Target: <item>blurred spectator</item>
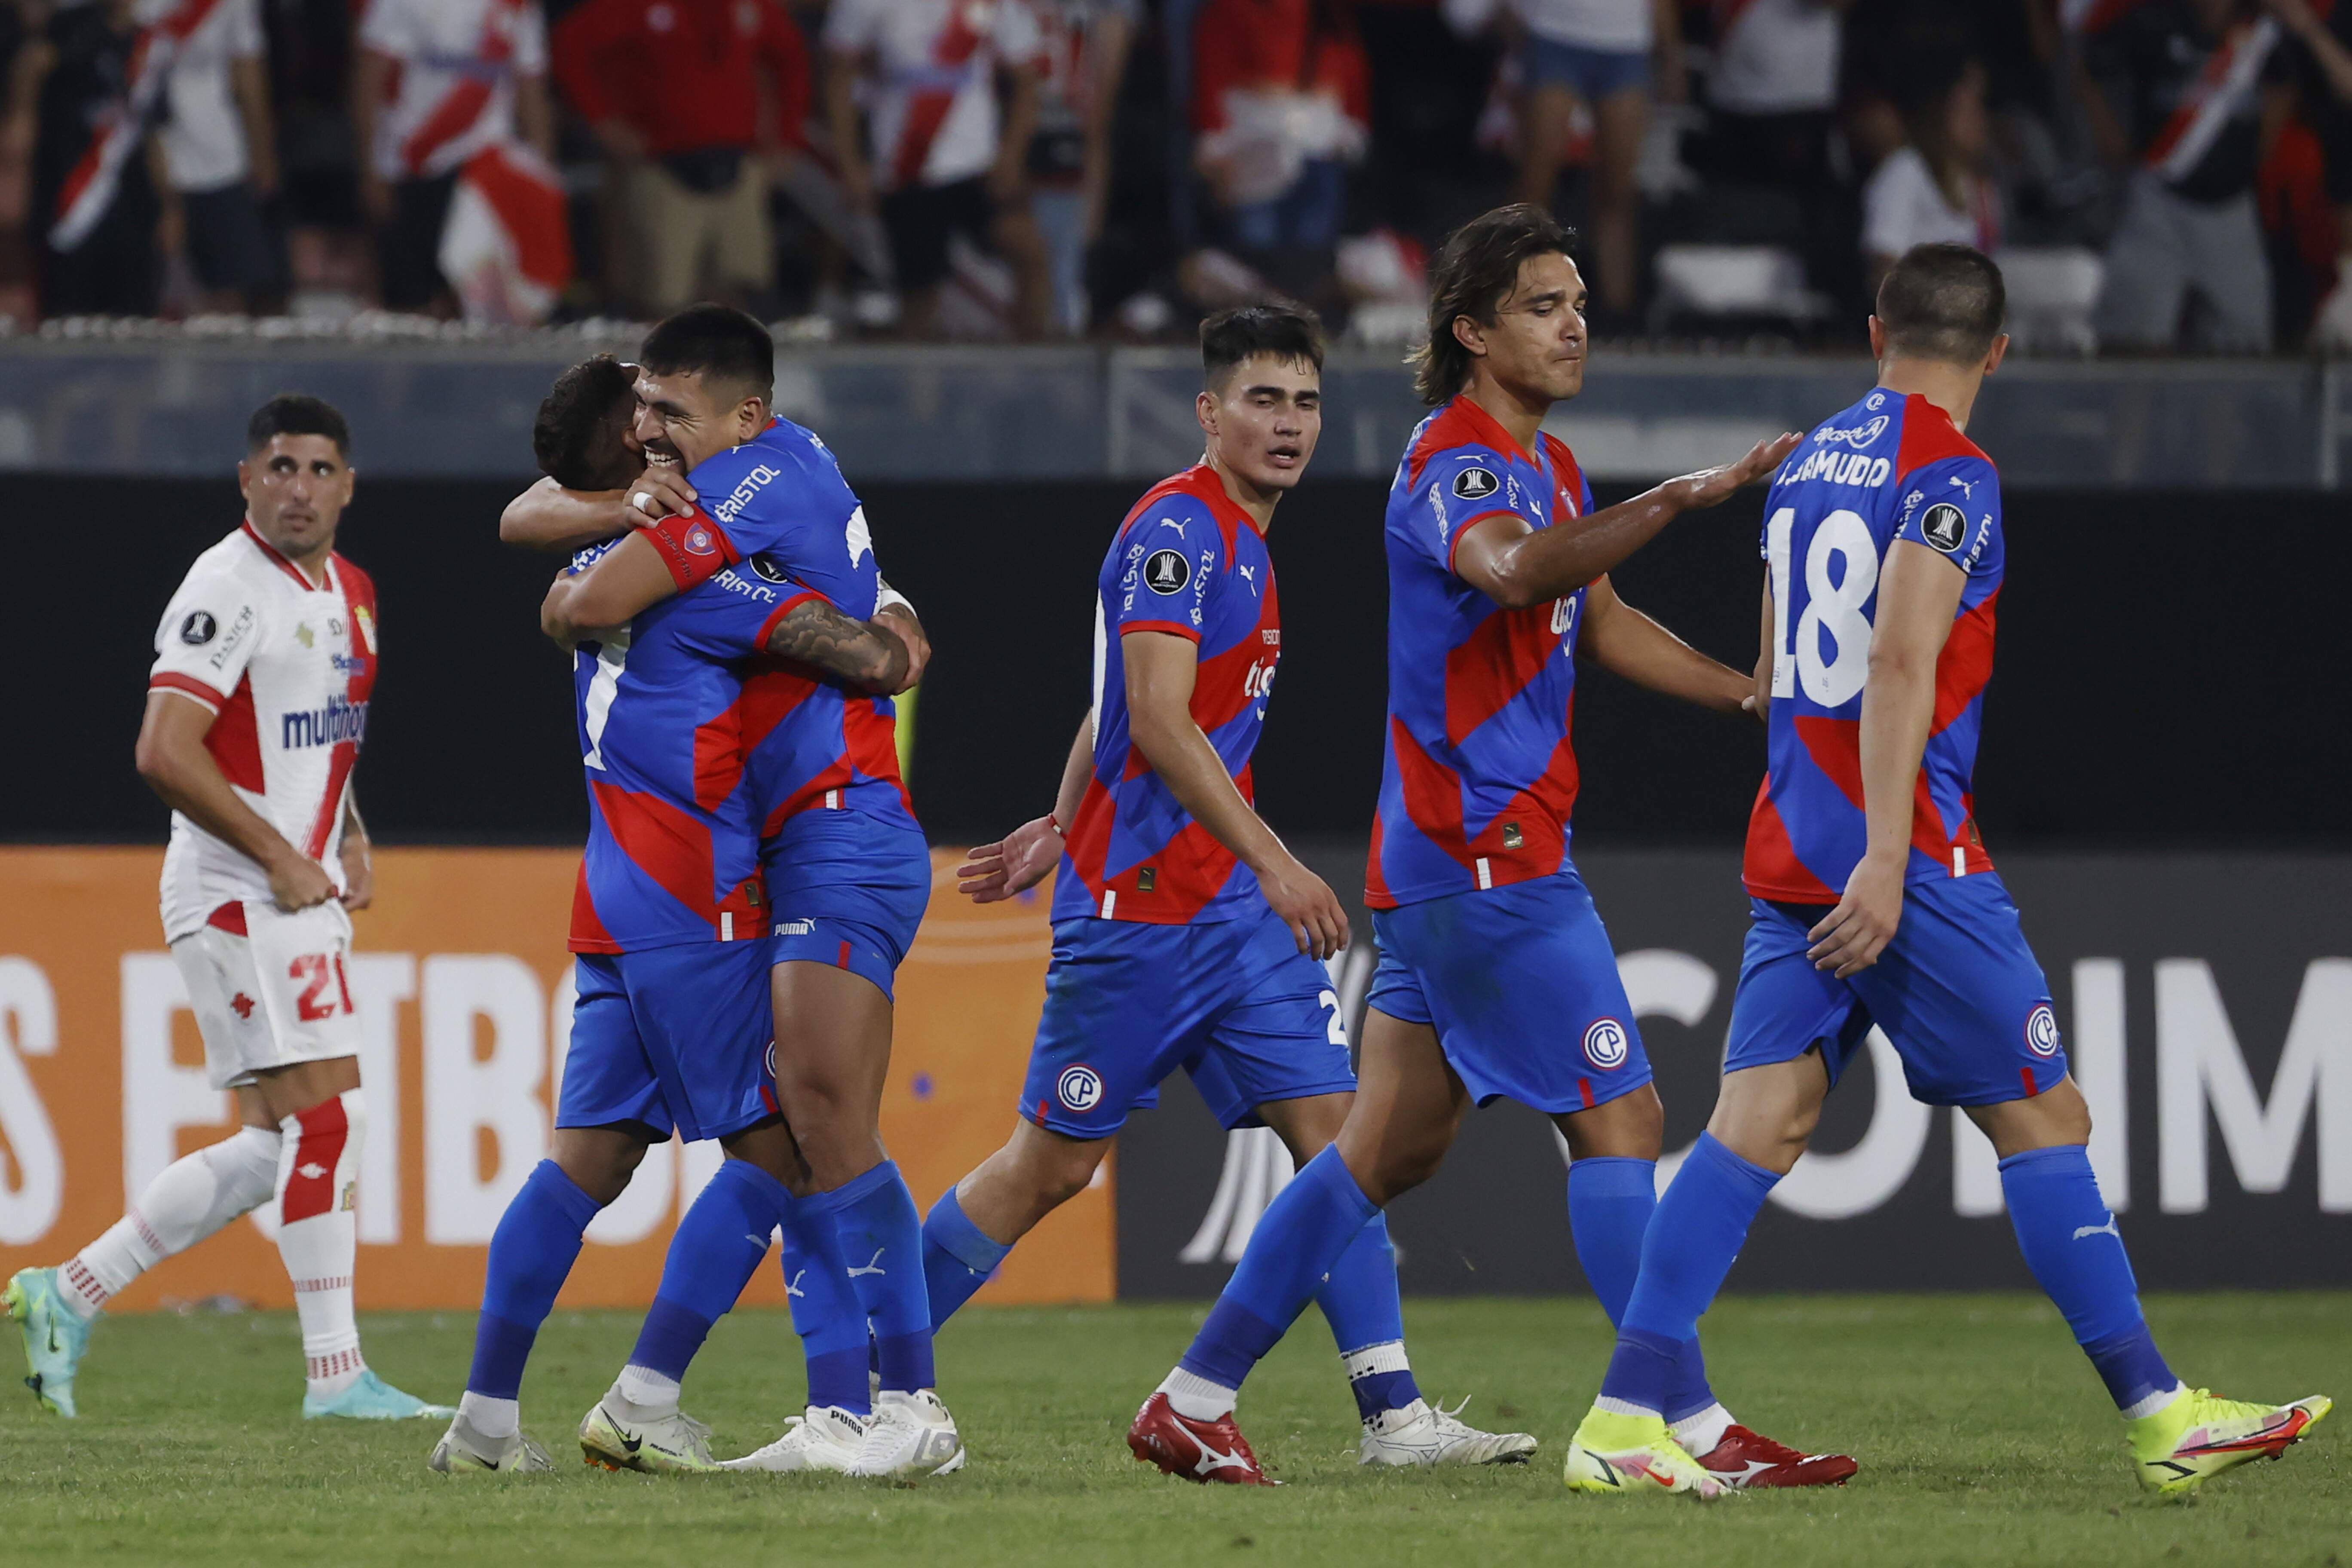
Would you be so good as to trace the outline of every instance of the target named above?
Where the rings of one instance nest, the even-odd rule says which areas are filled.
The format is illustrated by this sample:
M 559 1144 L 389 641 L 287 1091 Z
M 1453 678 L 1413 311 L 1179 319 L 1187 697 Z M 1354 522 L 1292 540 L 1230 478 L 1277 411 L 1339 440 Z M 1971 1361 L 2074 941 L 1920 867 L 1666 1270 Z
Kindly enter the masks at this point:
M 1873 291 L 1895 261 L 1916 245 L 1933 242 L 1959 242 L 1990 254 L 2001 237 L 1998 191 L 1985 171 L 1989 137 L 1985 71 L 1978 60 L 1947 58 L 1938 66 L 1925 63 L 1917 97 L 1903 106 L 1907 142 L 1885 157 L 1864 187 L 1862 244 L 1869 288 Z
M 1195 165 L 1217 205 L 1222 238 L 1245 251 L 1325 251 L 1336 243 L 1346 207 L 1346 167 L 1362 158 L 1369 140 L 1370 87 L 1367 58 L 1340 0 L 1207 0 L 1195 24 L 1192 98 Z
M 1528 34 L 1521 47 L 1520 151 L 1516 199 L 1549 209 L 1579 100 L 1592 117 L 1593 161 L 1590 253 L 1596 305 L 1604 317 L 1624 322 L 1637 305 L 1639 192 L 1635 181 L 1653 97 L 1680 104 L 1685 95 L 1676 0 L 1507 0 Z
M 352 110 L 362 155 L 362 205 L 379 231 L 379 278 L 383 304 L 391 310 L 446 312 L 454 307 L 437 257 L 457 174 L 472 157 L 520 138 L 544 158 L 552 153 L 551 110 L 546 89 L 548 57 L 544 21 L 535 0 L 372 0 L 362 22 Z
M 288 284 L 283 234 L 264 214 L 279 191 L 276 135 L 271 113 L 259 0 L 139 0 L 137 16 L 145 26 L 180 35 L 167 68 L 161 120 L 155 133 L 166 174 L 166 236 L 178 240 L 202 292 L 201 308 L 209 311 L 272 313 L 282 308 Z
M 2307 52 L 2317 80 L 2310 114 L 2325 150 L 2324 173 L 2326 198 L 2334 205 L 2337 235 L 2336 279 L 2333 292 L 2320 304 L 2312 330 L 2315 344 L 2339 352 L 2352 348 L 2352 4 L 2336 3 L 2324 22 L 2304 0 L 2269 0 L 2268 9 Z
M 152 316 L 157 310 L 162 269 L 158 243 L 159 204 L 151 163 L 159 161 L 132 103 L 131 68 L 138 35 L 131 0 L 90 0 L 53 13 L 21 60 L 12 112 L 33 148 L 29 226 L 37 237 L 36 289 L 44 316 L 83 314 Z M 146 89 L 151 96 L 160 83 L 151 77 Z
M 774 287 L 775 260 L 768 215 L 769 168 L 787 138 L 797 141 L 810 106 L 809 64 L 800 29 L 778 0 L 585 0 L 554 27 L 553 61 L 558 82 L 614 163 L 620 200 L 607 205 L 629 237 L 634 302 L 649 317 L 662 317 L 700 298 L 750 303 Z
M 1073 336 L 1086 331 L 1089 314 L 1086 269 L 1087 253 L 1101 233 L 1111 173 L 1110 134 L 1129 51 L 1141 10 L 1139 0 L 1033 0 L 1043 39 L 1037 123 L 1027 158 L 1033 184 L 1032 207 L 1045 244 L 1052 280 L 1054 325 Z
M 1713 0 L 1714 60 L 1706 94 L 1711 111 L 1707 173 L 1717 179 L 1807 191 L 1831 177 L 1829 139 L 1838 91 L 1843 13 L 1849 0 Z
M 2224 352 L 2264 352 L 2272 342 L 2272 279 L 2252 192 L 2258 165 L 2293 108 L 2273 20 L 2253 16 L 2241 0 L 2145 0 L 2089 38 L 2085 49 L 2085 109 L 2108 160 L 2131 171 L 2121 221 L 2109 244 L 2096 328 L 2105 347 L 2163 350 L 2180 342 L 2183 309 L 2194 299 L 2202 310 L 2200 345 Z
M 1037 121 L 1037 58 L 1041 44 L 1035 16 L 1021 0 L 835 0 L 824 22 L 826 121 L 850 201 L 860 211 L 877 209 L 887 236 L 901 303 L 900 330 L 907 337 L 928 338 L 936 331 L 940 288 L 951 275 L 951 239 L 992 246 L 1013 268 L 1013 330 L 1024 339 L 1043 335 L 1050 290 L 1044 245 L 1027 205 L 1026 156 Z M 860 136 L 860 89 L 865 93 L 866 134 Z

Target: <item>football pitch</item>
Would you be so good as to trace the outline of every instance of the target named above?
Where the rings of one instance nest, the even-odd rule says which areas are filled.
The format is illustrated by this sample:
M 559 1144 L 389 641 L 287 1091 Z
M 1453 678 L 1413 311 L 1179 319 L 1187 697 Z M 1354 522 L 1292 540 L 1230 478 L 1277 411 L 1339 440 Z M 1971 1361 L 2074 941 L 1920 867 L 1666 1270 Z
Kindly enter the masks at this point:
M 449 1478 L 425 1469 L 439 1424 L 304 1424 L 292 1314 L 155 1315 L 101 1321 L 79 1381 L 82 1419 L 56 1421 L 13 1391 L 0 1404 L 0 1538 L 15 1563 L 2294 1563 L 2352 1565 L 2352 1424 L 2340 1415 L 2279 1463 L 2245 1466 L 2187 1505 L 2144 1500 L 2125 1465 L 2116 1419 L 2054 1312 L 2039 1297 L 1727 1297 L 1705 1321 L 1718 1389 L 1743 1420 L 1796 1445 L 1852 1451 L 1864 1468 L 1847 1489 L 1738 1497 L 1715 1504 L 1572 1498 L 1558 1479 L 1563 1445 L 1593 1392 L 1609 1337 L 1590 1300 L 1409 1300 L 1408 1330 L 1418 1377 L 1432 1397 L 1475 1394 L 1467 1417 L 1535 1432 L 1544 1443 L 1531 1467 L 1372 1474 L 1354 1462 L 1355 1422 L 1326 1331 L 1312 1312 L 1252 1380 L 1241 1416 L 1281 1489 L 1200 1488 L 1164 1479 L 1127 1456 L 1124 1425 L 1200 1320 L 1194 1305 L 971 1310 L 940 1336 L 942 1383 L 972 1455 L 964 1473 L 915 1486 L 787 1476 L 657 1477 L 593 1472 L 579 1463 L 572 1428 L 615 1373 L 635 1336 L 635 1313 L 559 1311 L 541 1334 L 525 1390 L 525 1422 L 559 1460 L 551 1476 Z M 2183 1374 L 2235 1396 L 2352 1395 L 2352 1292 L 2152 1296 L 2157 1335 Z M 687 1409 L 714 1426 L 714 1452 L 732 1456 L 767 1440 L 802 1394 L 797 1345 L 782 1313 L 747 1310 L 722 1321 L 688 1382 Z M 434 1399 L 455 1399 L 470 1358 L 471 1313 L 363 1314 L 370 1362 L 392 1382 Z

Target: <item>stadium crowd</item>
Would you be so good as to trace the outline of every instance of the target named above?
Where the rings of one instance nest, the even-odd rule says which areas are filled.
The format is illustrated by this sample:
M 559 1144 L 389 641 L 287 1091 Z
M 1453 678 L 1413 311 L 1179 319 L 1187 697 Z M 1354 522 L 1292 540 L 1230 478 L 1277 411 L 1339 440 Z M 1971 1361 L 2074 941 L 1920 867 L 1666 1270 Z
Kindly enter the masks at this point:
M 604 315 L 646 320 L 706 297 L 844 336 L 985 339 L 1179 337 L 1206 310 L 1276 294 L 1305 300 L 1367 342 L 1402 341 L 1423 315 L 1425 257 L 1444 232 L 1501 199 L 1545 202 L 1582 229 L 1596 334 L 1846 340 L 1878 275 L 1914 243 L 1956 238 L 2000 254 L 2023 345 L 2032 350 L 2251 353 L 2351 347 L 2352 117 L 2352 8 L 2323 0 L 10 0 L 0 7 L 0 311 L 22 325 L 63 316 L 349 315 L 370 309 L 511 324 Z

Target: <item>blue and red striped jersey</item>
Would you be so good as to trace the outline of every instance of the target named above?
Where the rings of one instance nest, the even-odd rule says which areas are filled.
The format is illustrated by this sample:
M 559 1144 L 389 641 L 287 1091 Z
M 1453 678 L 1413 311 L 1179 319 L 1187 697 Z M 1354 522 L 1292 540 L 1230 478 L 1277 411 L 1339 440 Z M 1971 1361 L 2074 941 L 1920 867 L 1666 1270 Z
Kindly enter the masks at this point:
M 573 952 L 615 953 L 697 942 L 765 937 L 769 914 L 759 870 L 760 826 L 752 796 L 742 786 L 746 744 L 742 666 L 799 591 L 730 567 L 684 594 L 656 604 L 596 643 L 583 643 L 574 655 L 575 710 L 589 799 L 590 828 L 575 896 L 569 945 Z M 610 546 L 599 546 L 574 559 L 578 570 Z
M 1203 463 L 1163 481 L 1146 493 L 1123 521 L 1099 572 L 1095 665 L 1094 770 L 1067 839 L 1056 882 L 1053 919 L 1085 916 L 1160 924 L 1221 921 L 1264 910 L 1256 876 L 1189 815 L 1132 742 L 1119 638 L 1137 631 L 1184 637 L 1198 646 L 1198 670 L 1189 710 L 1247 800 L 1254 798 L 1250 765 L 1281 651 L 1277 594 L 1265 540 L 1249 516 L 1227 496 L 1216 472 Z
M 1536 530 L 1590 512 L 1591 491 L 1565 443 L 1541 433 L 1532 455 L 1476 403 L 1456 397 L 1417 426 L 1392 484 L 1384 526 L 1390 584 L 1387 729 L 1382 778 L 1367 878 L 1366 903 L 1381 909 L 1548 876 L 1565 864 L 1579 773 L 1570 736 L 1575 684 L 1574 651 L 1585 591 L 1542 605 L 1507 610 L 1454 572 L 1454 551 L 1466 530 L 1489 517 L 1516 515 Z
M 1858 734 L 1882 563 L 1896 540 L 1911 540 L 1947 556 L 1968 579 L 1936 671 L 1934 719 L 1916 790 L 1908 883 L 1990 870 L 1973 817 L 1972 778 L 2005 557 L 1998 476 L 1991 462 L 1934 403 L 1880 388 L 1823 424 L 1785 461 L 1768 495 L 1761 552 L 1768 564 L 1776 627 L 1767 775 L 1755 804 L 1747 842 L 1743 879 L 1757 898 L 1834 904 L 1867 847 Z

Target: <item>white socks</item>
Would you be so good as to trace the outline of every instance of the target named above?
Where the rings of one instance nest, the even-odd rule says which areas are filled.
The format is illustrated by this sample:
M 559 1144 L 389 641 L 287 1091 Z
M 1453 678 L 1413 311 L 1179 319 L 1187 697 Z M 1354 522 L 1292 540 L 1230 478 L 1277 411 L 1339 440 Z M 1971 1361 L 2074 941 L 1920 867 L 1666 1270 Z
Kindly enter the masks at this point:
M 174 1162 L 150 1183 L 123 1217 L 60 1268 L 59 1281 L 68 1305 L 86 1318 L 95 1315 L 110 1298 L 164 1258 L 184 1251 L 268 1200 L 275 1190 L 282 1137 L 277 1130 L 246 1127 L 228 1138 Z
M 357 1174 L 366 1123 L 362 1092 L 353 1089 L 283 1120 L 276 1185 L 280 1218 L 278 1248 L 293 1286 L 303 1341 L 309 1395 L 330 1399 L 350 1387 L 365 1369 L 354 1317 L 353 1279 L 356 1253 Z
M 1179 1415 L 1193 1420 L 1214 1421 L 1231 1413 L 1235 1407 L 1237 1391 L 1189 1373 L 1180 1366 L 1172 1371 L 1158 1389 L 1169 1397 L 1171 1407 Z
M 519 1400 L 496 1398 L 468 1391 L 462 1394 L 459 1405 L 459 1416 L 480 1436 L 496 1440 L 509 1438 L 518 1434 L 520 1424 Z
M 613 1386 L 613 1393 L 639 1410 L 657 1415 L 674 1413 L 679 1405 L 681 1385 L 678 1381 L 642 1366 L 631 1364 L 625 1367 Z
M 2119 1413 L 2126 1421 L 2141 1419 L 2155 1414 L 2167 1406 L 2185 1390 L 2185 1385 L 2176 1381 L 2169 1389 L 2151 1394 L 2131 1405 L 2120 1408 Z
M 1721 1443 L 1727 1431 L 1734 1423 L 1732 1415 L 1723 1405 L 1717 1403 L 1694 1415 L 1670 1424 L 1670 1429 L 1677 1443 L 1692 1457 L 1696 1458 L 1711 1451 Z

